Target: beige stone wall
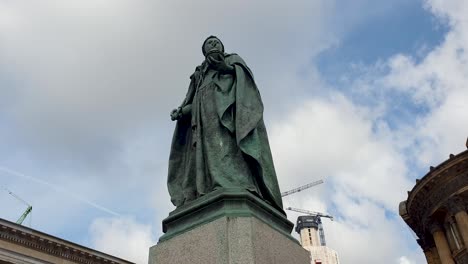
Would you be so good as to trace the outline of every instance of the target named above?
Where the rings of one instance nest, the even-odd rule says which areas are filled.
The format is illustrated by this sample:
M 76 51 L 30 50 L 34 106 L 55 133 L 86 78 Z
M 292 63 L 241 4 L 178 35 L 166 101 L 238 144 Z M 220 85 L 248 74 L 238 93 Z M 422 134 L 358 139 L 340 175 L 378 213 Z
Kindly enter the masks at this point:
M 320 246 L 320 242 L 317 229 L 311 228 L 303 228 L 301 231 L 300 236 L 301 240 L 301 244 L 303 247 L 308 246 Z
M 310 252 L 311 256 L 311 264 L 319 263 L 326 264 L 339 264 L 339 260 L 338 255 L 336 251 L 328 247 L 324 246 L 310 246 L 306 247 L 303 247 L 306 249 Z

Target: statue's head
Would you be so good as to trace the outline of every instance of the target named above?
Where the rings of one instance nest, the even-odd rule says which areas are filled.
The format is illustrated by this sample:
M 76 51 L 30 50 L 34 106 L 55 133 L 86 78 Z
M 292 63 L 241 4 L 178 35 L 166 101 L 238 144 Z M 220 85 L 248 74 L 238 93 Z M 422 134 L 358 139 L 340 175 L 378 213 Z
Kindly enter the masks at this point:
M 212 50 L 217 50 L 223 53 L 224 53 L 224 46 L 220 39 L 215 36 L 210 36 L 203 42 L 202 49 L 203 54 L 205 57 L 207 53 Z

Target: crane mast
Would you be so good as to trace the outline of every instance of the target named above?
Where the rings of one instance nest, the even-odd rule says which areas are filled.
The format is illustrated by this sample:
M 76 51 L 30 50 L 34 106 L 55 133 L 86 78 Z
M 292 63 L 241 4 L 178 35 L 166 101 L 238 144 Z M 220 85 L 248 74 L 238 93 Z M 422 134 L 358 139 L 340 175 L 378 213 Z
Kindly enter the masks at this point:
M 317 216 L 318 228 L 320 240 L 321 246 L 326 246 L 326 243 L 324 231 L 321 219 L 319 216 Z
M 27 208 L 24 212 L 16 222 L 16 223 L 21 225 L 27 216 L 31 213 L 32 209 L 32 206 L 15 194 L 13 192 L 2 186 L 0 186 L 3 189 L 7 192 L 12 196 L 27 206 Z
M 287 207 L 286 210 L 288 210 L 297 212 L 312 216 L 313 220 L 314 223 L 318 230 L 319 234 L 320 242 L 321 246 L 326 246 L 326 243 L 324 231 L 321 219 L 322 217 L 331 219 L 333 222 L 333 216 L 325 214 L 318 212 L 310 211 L 302 209 Z M 299 231 L 296 226 L 296 230 L 299 234 L 301 232 Z
M 25 219 L 32 210 L 32 207 L 33 206 L 29 205 L 26 210 L 16 222 L 16 223 L 21 225 Z

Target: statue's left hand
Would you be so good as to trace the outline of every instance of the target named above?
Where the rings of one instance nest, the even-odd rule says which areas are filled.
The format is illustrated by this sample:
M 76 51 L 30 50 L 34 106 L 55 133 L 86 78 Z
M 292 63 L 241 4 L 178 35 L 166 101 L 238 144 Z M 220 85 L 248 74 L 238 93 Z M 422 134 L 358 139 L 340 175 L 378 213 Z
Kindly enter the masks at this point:
M 207 59 L 209 64 L 216 70 L 220 72 L 229 73 L 230 73 L 234 71 L 234 67 L 227 64 L 226 63 L 224 59 L 220 60 L 217 60 L 210 56 L 208 56 Z

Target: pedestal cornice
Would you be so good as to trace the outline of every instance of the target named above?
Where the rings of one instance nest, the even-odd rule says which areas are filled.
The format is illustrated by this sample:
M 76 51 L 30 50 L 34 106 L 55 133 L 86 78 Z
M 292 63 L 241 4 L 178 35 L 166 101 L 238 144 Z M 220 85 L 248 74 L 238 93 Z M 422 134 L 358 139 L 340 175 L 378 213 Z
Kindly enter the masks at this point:
M 275 208 L 257 196 L 243 189 L 231 188 L 222 188 L 199 198 L 186 205 L 182 206 L 171 212 L 167 218 L 163 220 L 163 231 L 165 234 L 158 240 L 161 242 L 186 232 L 204 224 L 208 223 L 225 216 L 230 217 L 254 217 L 258 219 L 297 243 L 297 241 L 291 235 L 294 224 L 288 220 L 285 216 Z

